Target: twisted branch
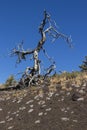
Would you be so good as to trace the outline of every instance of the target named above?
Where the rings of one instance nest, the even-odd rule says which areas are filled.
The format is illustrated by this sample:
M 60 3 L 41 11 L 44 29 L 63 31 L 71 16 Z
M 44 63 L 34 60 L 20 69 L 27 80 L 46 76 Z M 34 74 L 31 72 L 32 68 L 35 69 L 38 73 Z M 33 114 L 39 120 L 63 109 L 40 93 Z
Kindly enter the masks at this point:
M 26 71 L 30 71 L 29 74 L 32 75 L 29 85 L 35 77 L 40 74 L 40 61 L 38 57 L 39 52 L 40 52 L 42 49 L 44 53 L 48 58 L 51 62 L 52 60 L 52 58 L 50 59 L 47 54 L 45 50 L 46 49 L 43 49 L 43 45 L 45 44 L 46 40 L 46 34 L 49 34 L 53 39 L 53 43 L 56 39 L 61 38 L 65 39 L 65 41 L 69 44 L 70 48 L 72 46 L 71 41 L 71 37 L 68 37 L 68 36 L 57 31 L 56 26 L 56 24 L 54 20 L 54 24 L 53 26 L 52 21 L 49 14 L 45 11 L 44 12 L 44 17 L 39 27 L 39 32 L 41 36 L 41 38 L 36 47 L 37 48 L 35 48 L 31 50 L 24 50 L 23 47 L 23 40 L 21 44 L 22 45 L 20 45 L 12 51 L 11 55 L 17 55 L 18 57 L 18 59 L 16 63 L 20 63 L 22 59 L 23 60 L 26 60 L 26 56 L 29 55 L 33 54 L 31 55 L 33 55 L 34 65 L 34 66 L 30 68 L 29 66 L 29 69 Z M 45 77 L 52 72 L 55 68 L 55 62 L 52 62 L 52 64 L 48 69 L 46 75 L 45 73 Z M 25 75 L 27 76 L 26 72 Z M 47 24 L 47 28 L 46 26 Z

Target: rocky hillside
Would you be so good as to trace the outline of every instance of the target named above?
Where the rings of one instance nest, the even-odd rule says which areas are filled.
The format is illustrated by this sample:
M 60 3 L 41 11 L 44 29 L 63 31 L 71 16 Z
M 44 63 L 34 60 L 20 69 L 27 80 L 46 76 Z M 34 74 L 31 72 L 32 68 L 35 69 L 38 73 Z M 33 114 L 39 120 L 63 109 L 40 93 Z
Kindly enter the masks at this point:
M 71 74 L 66 73 L 59 75 L 58 75 L 51 77 L 46 81 L 43 82 L 45 83 L 38 86 L 37 87 L 33 86 L 30 88 L 26 88 L 18 90 L 0 91 L 0 130 L 87 130 L 87 78 L 86 73 L 75 73 Z

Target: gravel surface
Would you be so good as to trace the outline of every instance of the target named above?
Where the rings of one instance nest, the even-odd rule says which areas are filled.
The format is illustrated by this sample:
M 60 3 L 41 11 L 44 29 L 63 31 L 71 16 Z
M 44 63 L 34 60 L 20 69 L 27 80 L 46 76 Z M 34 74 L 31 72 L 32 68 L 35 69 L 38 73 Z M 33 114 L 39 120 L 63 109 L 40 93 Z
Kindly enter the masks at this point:
M 46 88 L 47 90 L 47 86 L 44 86 L 44 88 L 39 90 L 38 88 L 34 89 L 26 88 L 21 90 L 1 91 L 0 92 L 0 130 L 87 130 L 87 86 L 84 86 L 76 87 L 75 85 L 71 88 L 73 89 L 62 89 L 61 87 L 57 87 L 57 85 L 55 85 L 54 88 L 56 88 L 55 91 L 51 90 L 50 92 L 50 90 L 46 92 L 45 89 Z

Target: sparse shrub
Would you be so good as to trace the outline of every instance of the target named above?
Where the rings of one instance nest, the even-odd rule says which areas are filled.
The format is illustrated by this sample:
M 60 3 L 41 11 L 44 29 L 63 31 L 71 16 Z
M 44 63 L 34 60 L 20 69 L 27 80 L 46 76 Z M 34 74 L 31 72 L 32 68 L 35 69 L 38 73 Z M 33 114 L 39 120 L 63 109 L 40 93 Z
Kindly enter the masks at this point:
M 87 56 L 85 56 L 85 60 L 83 61 L 82 65 L 79 66 L 79 68 L 80 68 L 82 72 L 87 72 Z
M 67 81 L 69 79 L 75 79 L 78 75 L 78 73 L 76 72 L 68 73 L 67 71 L 66 76 Z
M 74 79 L 82 72 L 75 71 L 73 72 L 64 72 L 60 74 L 56 74 L 55 78 L 56 77 L 58 79 L 63 79 L 67 80 L 70 79 Z
M 4 85 L 6 86 L 4 87 L 8 87 L 13 85 L 17 82 L 16 81 L 13 75 L 9 76 Z
M 59 78 L 62 78 L 68 80 L 69 79 L 73 79 L 77 77 L 78 76 L 78 72 L 70 72 L 72 73 L 68 72 L 63 72 L 65 73 L 60 74 L 60 76 L 58 75 Z

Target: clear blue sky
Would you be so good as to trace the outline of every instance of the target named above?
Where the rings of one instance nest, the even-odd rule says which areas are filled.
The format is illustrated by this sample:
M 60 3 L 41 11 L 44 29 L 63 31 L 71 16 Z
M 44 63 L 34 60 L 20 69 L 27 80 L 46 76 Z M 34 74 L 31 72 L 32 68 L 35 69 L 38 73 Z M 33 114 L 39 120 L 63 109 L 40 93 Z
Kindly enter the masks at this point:
M 14 75 L 19 72 L 24 71 L 26 67 L 31 65 L 29 58 L 26 62 L 24 61 L 20 64 L 15 67 L 15 64 L 17 57 L 9 57 L 10 50 L 23 40 L 24 40 L 24 47 L 25 49 L 30 48 L 34 48 L 37 44 L 40 39 L 40 36 L 38 32 L 38 27 L 40 23 L 43 18 L 43 10 L 45 9 L 50 13 L 52 17 L 56 22 L 59 27 L 59 31 L 68 35 L 72 35 L 73 44 L 74 48 L 73 49 L 69 48 L 66 42 L 61 39 L 57 39 L 53 45 L 49 39 L 45 42 L 45 47 L 49 55 L 49 56 L 53 57 L 56 62 L 57 69 L 56 67 L 57 72 L 61 70 L 62 71 L 67 70 L 65 71 L 79 70 L 79 66 L 82 62 L 82 61 L 87 54 L 87 0 L 36 0 L 0 0 L 0 83 L 4 82 L 7 79 L 9 75 L 14 74 Z M 47 65 L 49 64 L 49 61 L 42 54 L 42 60 L 43 60 L 42 64 Z

